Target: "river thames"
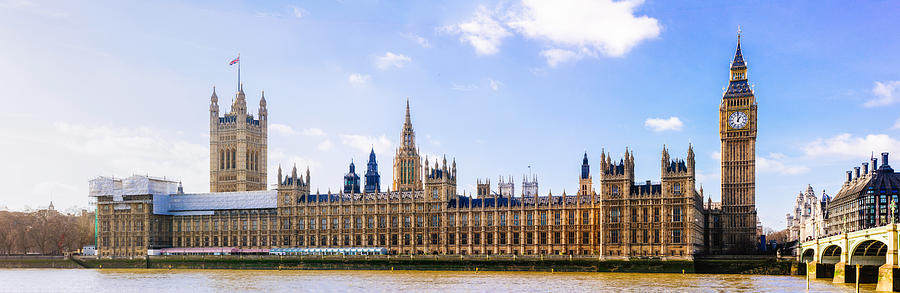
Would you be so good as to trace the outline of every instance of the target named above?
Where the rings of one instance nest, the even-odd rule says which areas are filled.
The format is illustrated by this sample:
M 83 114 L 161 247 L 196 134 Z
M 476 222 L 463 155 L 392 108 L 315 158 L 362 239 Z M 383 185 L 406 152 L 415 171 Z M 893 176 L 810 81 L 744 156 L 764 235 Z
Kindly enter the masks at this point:
M 278 292 L 613 292 L 621 291 L 634 292 L 806 292 L 806 282 L 803 277 L 752 275 L 603 273 L 490 272 L 425 271 L 307 271 L 241 270 L 164 270 L 142 269 L 0 269 L 0 291 L 7 292 L 239 292 L 257 291 Z M 855 292 L 854 284 L 832 284 L 830 278 L 811 281 L 811 292 Z M 862 291 L 873 292 L 875 284 L 863 284 Z

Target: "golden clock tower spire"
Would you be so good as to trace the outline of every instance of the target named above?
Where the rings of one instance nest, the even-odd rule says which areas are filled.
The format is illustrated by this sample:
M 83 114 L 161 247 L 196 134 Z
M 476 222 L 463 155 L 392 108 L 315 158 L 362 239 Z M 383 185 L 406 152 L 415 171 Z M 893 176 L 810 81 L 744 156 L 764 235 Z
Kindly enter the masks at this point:
M 739 28 L 737 48 L 730 69 L 729 85 L 722 98 L 719 114 L 721 147 L 721 180 L 722 210 L 724 221 L 723 249 L 730 253 L 741 253 L 753 251 L 758 241 L 756 229 L 757 219 L 755 200 L 755 150 L 757 131 L 757 105 L 753 91 L 748 82 L 747 67 L 742 54 L 740 29 Z

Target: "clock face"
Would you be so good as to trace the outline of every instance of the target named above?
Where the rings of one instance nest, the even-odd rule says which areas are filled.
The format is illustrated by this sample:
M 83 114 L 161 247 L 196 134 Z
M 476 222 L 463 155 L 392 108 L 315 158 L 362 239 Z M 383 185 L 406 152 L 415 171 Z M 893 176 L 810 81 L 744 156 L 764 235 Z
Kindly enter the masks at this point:
M 731 128 L 736 129 L 741 129 L 745 127 L 748 122 L 748 118 L 746 114 L 742 112 L 738 111 L 737 112 L 733 112 L 728 118 L 728 123 Z

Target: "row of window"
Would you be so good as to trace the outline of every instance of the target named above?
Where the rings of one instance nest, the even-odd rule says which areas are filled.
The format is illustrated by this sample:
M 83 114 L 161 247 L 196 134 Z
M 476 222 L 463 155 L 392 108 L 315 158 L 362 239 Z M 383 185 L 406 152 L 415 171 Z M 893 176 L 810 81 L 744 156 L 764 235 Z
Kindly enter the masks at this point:
M 630 235 L 630 243 L 656 244 L 660 244 L 660 230 L 655 229 L 653 230 L 631 230 Z M 674 229 L 670 230 L 671 234 L 669 239 L 669 243 L 680 244 L 683 240 L 681 229 Z M 625 240 L 620 237 L 620 230 L 608 230 L 609 236 L 608 242 L 614 244 L 621 243 Z
M 652 215 L 649 213 L 651 210 L 647 208 L 631 208 L 630 222 L 634 223 L 643 222 L 647 223 L 651 222 L 660 222 L 660 208 L 657 207 L 652 209 Z M 610 223 L 619 223 L 622 219 L 622 211 L 618 208 L 610 208 Z M 677 206 L 672 208 L 671 222 L 682 222 L 683 218 L 682 207 Z

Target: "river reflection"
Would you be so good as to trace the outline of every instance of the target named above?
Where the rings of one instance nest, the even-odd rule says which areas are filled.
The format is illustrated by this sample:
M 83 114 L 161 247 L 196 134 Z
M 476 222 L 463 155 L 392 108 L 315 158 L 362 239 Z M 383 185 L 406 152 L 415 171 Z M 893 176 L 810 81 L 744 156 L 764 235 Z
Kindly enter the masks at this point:
M 747 275 L 603 273 L 486 272 L 412 271 L 301 271 L 241 270 L 135 270 L 113 269 L 96 270 L 80 269 L 0 269 L 0 291 L 21 292 L 232 292 L 257 291 L 300 292 L 548 292 L 806 292 L 806 282 L 803 277 Z M 821 279 L 811 282 L 811 292 L 855 292 L 854 284 L 831 284 L 831 280 Z M 874 284 L 864 284 L 861 291 L 870 292 L 874 291 Z

